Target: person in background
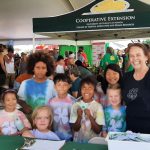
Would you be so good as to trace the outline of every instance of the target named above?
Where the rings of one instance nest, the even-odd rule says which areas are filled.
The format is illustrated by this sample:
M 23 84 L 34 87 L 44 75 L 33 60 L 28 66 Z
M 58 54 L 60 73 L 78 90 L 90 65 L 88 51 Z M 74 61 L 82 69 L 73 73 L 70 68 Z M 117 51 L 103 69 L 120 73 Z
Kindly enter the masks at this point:
M 129 46 L 133 44 L 131 43 L 129 43 L 127 48 L 125 50 L 125 54 L 123 58 L 124 58 L 123 61 L 123 73 L 124 73 L 128 72 L 133 71 L 134 68 L 133 67 L 129 59 Z
M 52 131 L 51 132 L 52 128 L 53 118 L 52 110 L 47 106 L 40 106 L 38 107 L 34 110 L 32 114 L 32 118 L 33 130 L 27 130 L 23 132 L 22 136 L 26 137 L 42 139 L 49 140 L 53 140 L 57 141 L 60 140 L 58 136 Z
M 126 130 L 126 110 L 125 106 L 122 105 L 121 88 L 119 84 L 114 84 L 116 85 L 109 85 L 107 89 L 107 93 L 108 99 L 110 105 L 108 106 L 104 109 L 105 119 L 105 126 L 103 126 L 102 136 L 105 137 L 106 137 L 108 132 L 125 132 Z
M 99 71 L 102 75 L 103 71 L 101 67 L 102 65 L 101 66 L 101 61 L 104 56 L 104 52 L 101 52 L 98 56 L 97 60 L 98 60 L 96 64 L 96 67 L 99 67 Z
M 1 43 L 0 45 L 0 88 L 3 88 L 4 84 L 5 85 L 7 73 L 6 68 L 4 62 L 4 57 L 3 53 L 4 47 Z M 0 89 L 0 95 L 2 91 Z
M 7 53 L 4 57 L 4 61 L 7 73 L 6 83 L 9 88 L 13 88 L 15 77 L 15 71 L 14 56 L 14 48 L 12 47 L 8 47 L 8 55 Z
M 19 65 L 21 57 L 20 57 L 18 53 L 16 53 L 14 54 L 14 58 L 15 72 L 15 76 L 16 78 L 19 74 Z
M 80 77 L 83 78 L 87 77 L 88 76 L 94 76 L 91 71 L 84 66 L 83 65 L 81 61 L 77 60 L 75 63 L 75 64 L 77 67 L 80 73 Z
M 55 72 L 58 73 L 65 73 L 65 64 L 63 56 L 59 55 L 57 59 Z
M 101 104 L 97 102 L 93 99 L 95 88 L 95 83 L 92 78 L 88 77 L 81 80 L 81 90 L 82 100 L 79 101 L 74 104 L 73 105 L 71 109 L 70 123 L 72 124 L 72 128 L 74 132 L 74 139 L 73 139 L 75 142 L 86 143 L 92 138 L 94 137 L 98 137 L 102 129 L 102 126 L 105 124 L 104 117 L 103 109 Z
M 13 89 L 17 91 L 18 91 L 20 86 L 23 81 L 29 79 L 33 77 L 33 75 L 28 73 L 22 73 L 24 74 L 19 74 L 21 75 L 17 76 L 14 82 L 14 84 Z
M 148 51 L 148 56 L 149 58 L 147 62 L 147 66 L 150 67 L 150 45 L 148 44 L 143 44 L 147 47 Z
M 65 67 L 69 66 L 68 65 L 68 63 L 69 51 L 65 51 L 64 61 L 65 63 Z
M 70 89 L 71 93 L 71 95 L 75 97 L 76 99 L 78 97 L 80 89 L 81 78 L 80 77 L 80 73 L 77 67 L 72 67 L 74 68 L 69 69 L 69 76 L 72 82 L 72 85 Z
M 72 138 L 73 134 L 69 123 L 70 114 L 71 110 L 71 106 L 73 105 L 74 101 L 70 96 L 68 93 L 68 91 L 70 87 L 70 79 L 64 74 L 57 74 L 54 78 L 54 80 L 55 88 L 57 92 L 57 96 L 49 101 L 48 105 L 52 108 L 53 113 L 54 117 L 53 128 L 54 132 L 58 135 L 61 140 L 64 140 L 71 141 L 73 137 Z
M 19 75 L 25 73 L 27 73 L 27 54 L 23 52 L 21 54 L 21 58 L 19 62 L 19 66 L 18 71 L 19 69 Z
M 54 69 L 53 62 L 51 58 L 48 54 L 41 52 L 37 52 L 30 55 L 29 54 L 27 66 L 28 73 L 33 75 L 33 78 L 23 81 L 20 86 L 18 93 L 20 100 L 19 102 L 22 107 L 23 104 L 24 111 L 28 111 L 25 113 L 31 113 L 31 110 L 33 110 L 38 106 L 47 105 L 47 104 L 49 100 L 50 99 L 56 96 L 56 91 L 55 93 L 54 85 L 53 81 L 46 78 L 52 74 L 53 74 Z M 27 104 L 28 106 L 25 105 Z
M 107 47 L 106 53 L 102 59 L 101 62 L 101 66 L 100 67 L 105 71 L 106 68 L 108 64 L 118 64 L 119 62 L 117 55 L 114 53 L 114 49 L 111 47 Z
M 83 51 L 82 50 L 78 50 L 78 54 L 77 52 L 78 56 L 79 57 L 77 57 L 79 61 L 83 62 L 82 63 L 83 66 L 85 63 L 85 59 L 82 54 Z
M 122 50 L 118 50 L 117 53 L 118 58 L 119 62 L 119 65 L 122 70 L 123 60 L 123 54 Z
M 55 48 L 53 50 L 53 55 L 55 62 L 58 58 L 59 54 L 59 50 Z
M 69 70 L 69 69 L 74 67 L 75 65 L 75 54 L 74 53 L 70 51 L 69 53 L 67 65 L 67 69 Z
M 150 134 L 150 86 L 150 70 L 148 66 L 147 65 L 148 60 L 149 62 L 149 57 L 148 55 L 149 51 L 145 45 L 140 43 L 134 43 L 129 45 L 129 58 L 130 62 L 134 69 L 135 70 L 126 73 L 123 77 L 123 82 L 122 91 L 123 99 L 126 104 L 126 116 L 127 130 L 130 130 L 134 132 L 141 133 L 145 133 Z
M 84 48 L 85 47 L 81 46 L 79 47 L 79 51 L 78 51 L 80 55 L 79 54 L 80 58 L 81 59 L 77 59 L 80 60 L 82 62 L 83 66 L 87 67 L 88 65 L 88 61 L 86 53 L 84 52 Z
M 98 82 L 102 83 L 104 79 L 104 71 L 101 66 L 103 66 L 101 63 L 103 62 L 101 61 L 104 56 L 104 53 L 103 52 L 99 54 L 98 57 L 98 62 L 96 63 L 98 63 L 97 67 L 98 65 L 98 69 L 97 80 Z
M 0 134 L 3 135 L 19 135 L 23 133 L 26 130 L 31 128 L 31 126 L 25 115 L 20 111 L 17 109 L 16 109 L 18 98 L 17 94 L 14 90 L 10 89 L 6 90 L 5 90 L 2 95 L 2 102 L 4 106 L 4 109 L 2 110 L 0 110 Z

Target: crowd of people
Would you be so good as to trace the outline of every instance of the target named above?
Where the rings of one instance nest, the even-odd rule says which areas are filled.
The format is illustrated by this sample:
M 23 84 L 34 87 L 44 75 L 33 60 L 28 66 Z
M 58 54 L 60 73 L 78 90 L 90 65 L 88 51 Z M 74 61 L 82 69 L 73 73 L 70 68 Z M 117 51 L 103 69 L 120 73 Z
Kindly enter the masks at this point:
M 149 67 L 150 57 L 150 49 L 149 45 L 141 43 L 129 43 L 124 55 L 119 50 L 118 55 L 114 53 L 113 48 L 108 47 L 106 52 L 99 62 L 99 74 L 92 73 L 88 68 L 88 60 L 83 47 L 80 47 L 78 53 L 78 58 L 76 61 L 74 52 L 68 52 L 65 57 L 57 54 L 53 55 L 43 52 L 37 52 L 33 53 L 28 56 L 24 53 L 22 53 L 21 59 L 17 60 L 19 70 L 17 75 L 15 71 L 14 52 L 12 47 L 8 48 L 8 52 L 4 57 L 2 52 L 5 47 L 0 44 L 0 72 L 1 102 L 5 108 L 0 111 L 0 135 L 21 135 L 27 137 L 54 140 L 60 140 L 73 141 L 82 143 L 86 143 L 91 139 L 95 137 L 106 137 L 109 132 L 124 132 L 128 130 L 135 132 L 150 134 L 150 97 L 149 93 L 150 89 L 150 72 Z M 18 108 L 18 103 L 20 107 Z

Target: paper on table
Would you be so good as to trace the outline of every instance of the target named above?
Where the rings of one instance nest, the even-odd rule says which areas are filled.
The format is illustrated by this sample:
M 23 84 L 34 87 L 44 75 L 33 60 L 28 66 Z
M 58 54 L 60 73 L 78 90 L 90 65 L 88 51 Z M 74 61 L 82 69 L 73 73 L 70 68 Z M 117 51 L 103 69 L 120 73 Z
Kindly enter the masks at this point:
M 26 149 L 31 150 L 60 150 L 61 147 L 65 144 L 65 140 L 60 141 L 56 141 L 42 140 L 36 139 L 34 144 L 30 146 L 26 146 L 21 148 L 23 150 L 28 150 Z

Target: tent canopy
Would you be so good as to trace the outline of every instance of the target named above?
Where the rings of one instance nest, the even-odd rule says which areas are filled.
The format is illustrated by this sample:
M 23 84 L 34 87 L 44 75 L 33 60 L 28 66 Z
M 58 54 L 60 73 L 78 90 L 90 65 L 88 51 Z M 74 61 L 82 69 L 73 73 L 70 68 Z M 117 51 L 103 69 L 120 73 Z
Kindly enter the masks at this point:
M 112 0 L 95 0 L 90 3 L 82 8 L 67 14 L 53 17 L 41 18 L 33 18 L 33 31 L 35 34 L 39 34 L 48 36 L 52 38 L 58 39 L 85 40 L 100 39 L 98 40 L 119 39 L 123 39 L 140 38 L 149 37 L 150 33 L 150 0 L 116 0 L 118 1 Z

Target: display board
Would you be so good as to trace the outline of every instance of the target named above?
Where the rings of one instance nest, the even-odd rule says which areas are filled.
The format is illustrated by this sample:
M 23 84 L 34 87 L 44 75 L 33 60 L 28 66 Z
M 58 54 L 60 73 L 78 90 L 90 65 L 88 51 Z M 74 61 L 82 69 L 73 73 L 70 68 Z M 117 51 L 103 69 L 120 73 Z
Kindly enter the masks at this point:
M 150 0 L 95 0 L 91 2 L 91 3 L 84 7 L 75 11 L 71 12 L 67 14 L 54 17 L 40 18 L 33 18 L 33 32 L 35 33 L 42 32 L 40 33 L 47 32 L 53 33 L 56 32 L 80 32 L 89 31 L 108 30 L 125 29 L 150 28 Z
M 99 64 L 99 60 L 100 62 L 99 58 L 99 54 L 100 54 L 104 53 L 105 49 L 105 43 L 103 42 L 94 42 L 96 43 L 92 43 L 92 51 L 93 61 L 93 65 L 96 65 L 98 68 Z

